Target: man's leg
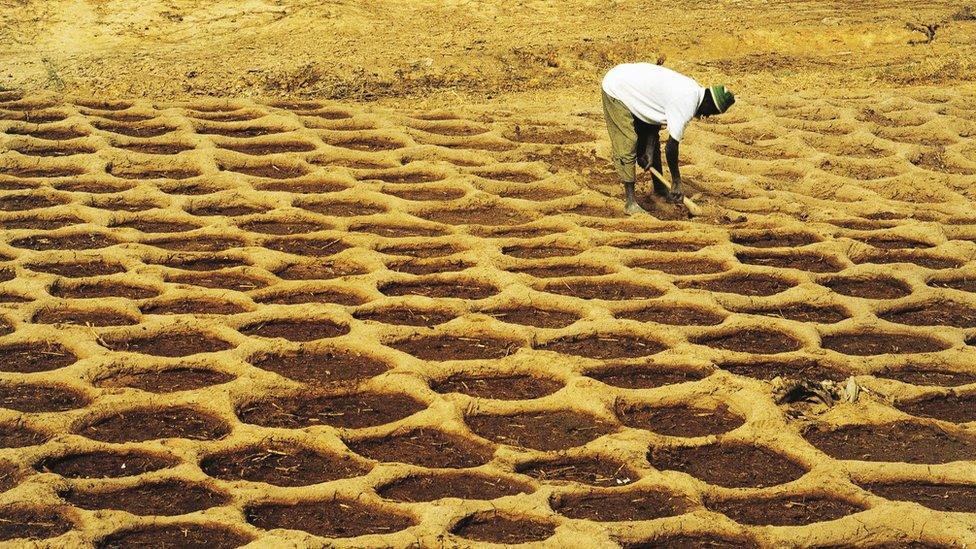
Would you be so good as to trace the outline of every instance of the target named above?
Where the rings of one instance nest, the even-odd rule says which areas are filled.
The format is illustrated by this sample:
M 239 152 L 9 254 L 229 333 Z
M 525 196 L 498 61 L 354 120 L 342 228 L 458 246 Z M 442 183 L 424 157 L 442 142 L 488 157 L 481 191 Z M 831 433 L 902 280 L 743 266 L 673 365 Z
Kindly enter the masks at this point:
M 637 134 L 634 128 L 634 120 L 633 116 L 623 103 L 609 96 L 604 91 L 602 94 L 604 114 L 607 125 L 611 143 L 611 150 L 615 168 L 625 187 L 626 199 L 625 206 L 628 213 L 638 213 L 644 211 L 636 202 L 634 195 L 634 190 L 636 179 L 635 161 L 637 154 Z

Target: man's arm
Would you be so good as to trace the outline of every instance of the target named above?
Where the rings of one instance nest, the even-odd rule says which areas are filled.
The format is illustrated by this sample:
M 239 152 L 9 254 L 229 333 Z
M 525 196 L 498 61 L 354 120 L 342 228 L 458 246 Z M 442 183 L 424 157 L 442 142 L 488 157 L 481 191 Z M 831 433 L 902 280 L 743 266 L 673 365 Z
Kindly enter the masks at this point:
M 679 157 L 679 142 L 669 137 L 665 150 L 671 176 L 671 192 L 667 198 L 671 202 L 681 202 L 683 195 L 679 165 L 678 161 Z

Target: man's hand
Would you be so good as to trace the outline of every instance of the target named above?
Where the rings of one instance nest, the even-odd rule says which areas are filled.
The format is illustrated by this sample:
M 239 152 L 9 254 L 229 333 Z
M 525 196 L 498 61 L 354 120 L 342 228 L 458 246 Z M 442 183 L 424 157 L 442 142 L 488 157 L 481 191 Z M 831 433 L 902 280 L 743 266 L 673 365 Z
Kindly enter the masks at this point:
M 673 180 L 671 189 L 666 198 L 667 202 L 674 204 L 679 204 L 683 202 L 684 196 L 680 179 L 678 180 Z

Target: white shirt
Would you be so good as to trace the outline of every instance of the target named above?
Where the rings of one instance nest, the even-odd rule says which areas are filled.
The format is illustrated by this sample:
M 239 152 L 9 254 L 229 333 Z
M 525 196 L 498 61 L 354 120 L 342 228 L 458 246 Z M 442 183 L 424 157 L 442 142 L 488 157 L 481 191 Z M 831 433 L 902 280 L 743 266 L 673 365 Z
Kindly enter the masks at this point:
M 638 119 L 651 124 L 667 125 L 669 136 L 677 141 L 681 141 L 686 125 L 690 122 L 702 101 L 706 90 L 691 78 L 667 68 L 649 63 L 630 63 L 617 65 L 608 71 L 602 82 L 602 89 L 610 96 L 622 102 Z

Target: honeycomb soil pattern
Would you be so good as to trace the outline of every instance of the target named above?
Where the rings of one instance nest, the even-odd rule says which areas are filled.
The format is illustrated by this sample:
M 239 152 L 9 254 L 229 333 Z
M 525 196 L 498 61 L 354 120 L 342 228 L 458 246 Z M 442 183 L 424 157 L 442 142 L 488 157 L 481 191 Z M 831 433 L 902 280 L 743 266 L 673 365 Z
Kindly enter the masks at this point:
M 972 212 L 974 97 L 965 93 L 920 89 L 851 99 L 776 97 L 694 125 L 683 154 L 692 191 L 700 191 L 704 216 L 628 217 L 622 210 L 599 111 L 568 117 L 482 110 L 419 112 L 318 101 L 201 100 L 189 103 L 109 102 L 0 91 L 0 539 L 64 546 L 254 546 L 424 547 L 519 543 L 561 547 L 727 547 L 936 546 L 976 542 L 971 520 L 954 512 L 973 510 L 976 326 L 976 220 Z M 776 405 L 775 378 L 843 382 L 852 376 L 865 389 L 856 403 Z

